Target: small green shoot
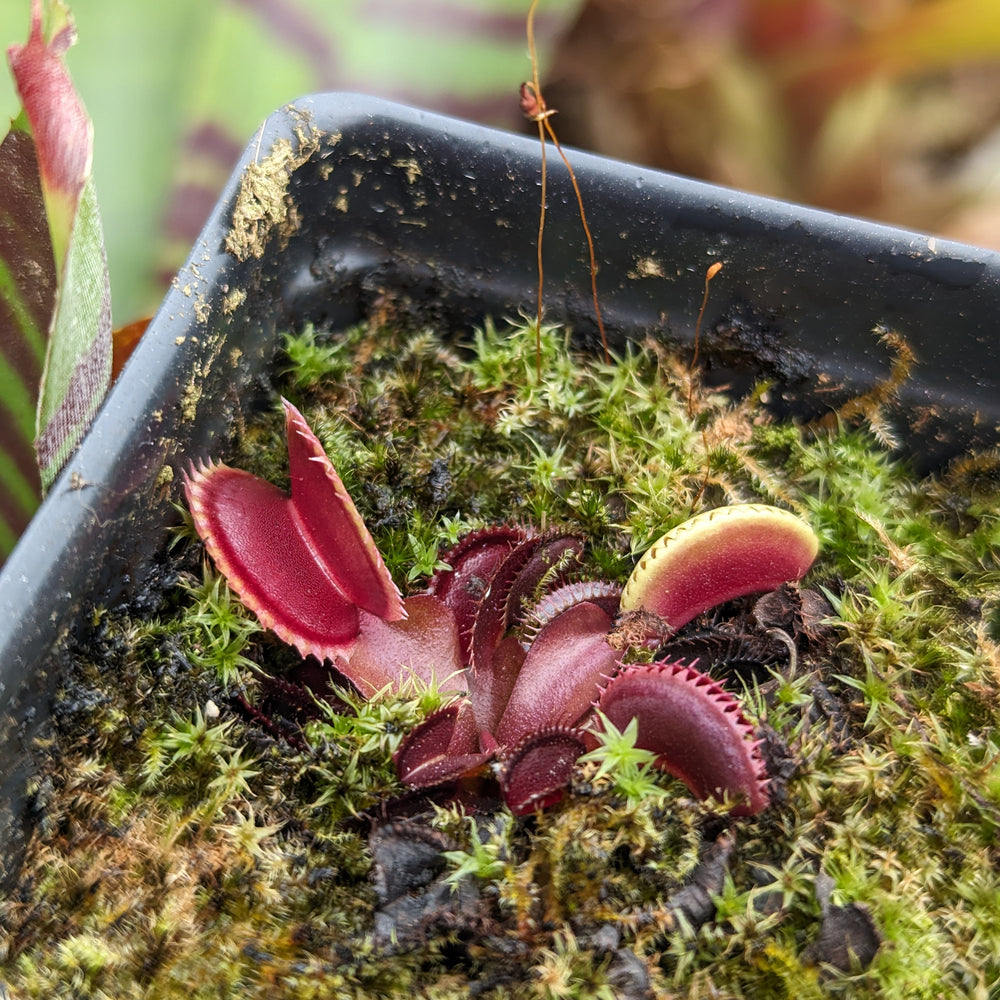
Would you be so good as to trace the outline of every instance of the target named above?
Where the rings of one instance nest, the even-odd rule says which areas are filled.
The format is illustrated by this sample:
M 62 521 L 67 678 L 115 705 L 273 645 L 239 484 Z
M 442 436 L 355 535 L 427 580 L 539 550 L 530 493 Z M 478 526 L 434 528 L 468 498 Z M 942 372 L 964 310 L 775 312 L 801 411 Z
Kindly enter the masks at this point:
M 609 784 L 616 793 L 624 796 L 630 804 L 637 804 L 645 800 L 662 796 L 663 790 L 653 765 L 657 756 L 651 752 L 635 745 L 638 734 L 638 721 L 635 717 L 627 724 L 624 730 L 620 730 L 601 713 L 597 713 L 600 726 L 594 733 L 601 745 L 580 757 L 580 763 L 596 763 L 598 767 L 592 778 L 595 784 L 602 782 Z
M 506 867 L 504 846 L 496 834 L 481 833 L 474 818 L 468 817 L 469 850 L 459 849 L 441 852 L 451 868 L 445 880 L 455 891 L 462 880 L 468 877 L 473 877 L 482 881 L 490 881 L 503 877 Z
M 224 579 L 205 567 L 202 584 L 187 587 L 196 603 L 192 612 L 185 617 L 183 633 L 189 642 L 189 655 L 194 662 L 213 671 L 222 685 L 228 687 L 239 682 L 245 670 L 257 670 L 257 665 L 245 654 L 250 638 L 263 631 L 261 625 L 232 595 Z

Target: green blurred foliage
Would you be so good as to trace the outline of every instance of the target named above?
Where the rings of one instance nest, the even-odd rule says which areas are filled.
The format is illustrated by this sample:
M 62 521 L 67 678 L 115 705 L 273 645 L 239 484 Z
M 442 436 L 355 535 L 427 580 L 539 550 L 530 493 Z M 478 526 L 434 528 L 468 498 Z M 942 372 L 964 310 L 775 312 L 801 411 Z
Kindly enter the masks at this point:
M 530 74 L 524 31 L 528 0 L 208 0 L 172 0 L 170 4 L 128 3 L 121 0 L 77 0 L 71 4 L 80 39 L 66 60 L 95 127 L 94 171 L 106 233 L 116 326 L 154 309 L 162 295 L 164 279 L 182 263 L 208 207 L 224 181 L 236 156 L 269 112 L 306 93 L 332 89 L 354 90 L 509 127 L 518 124 L 517 85 Z M 8 0 L 0 5 L 0 39 L 4 46 L 27 38 L 30 0 Z M 542 0 L 538 24 L 543 50 L 578 7 L 578 0 Z M 7 74 L 0 81 L 0 116 L 13 117 L 19 107 Z

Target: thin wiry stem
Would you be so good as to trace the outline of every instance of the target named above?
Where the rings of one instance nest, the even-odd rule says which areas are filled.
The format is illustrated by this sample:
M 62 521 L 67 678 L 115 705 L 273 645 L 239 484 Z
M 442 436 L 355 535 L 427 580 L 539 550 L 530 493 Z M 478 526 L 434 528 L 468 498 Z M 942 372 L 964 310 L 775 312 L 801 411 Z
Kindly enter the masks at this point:
M 543 254 L 543 246 L 547 193 L 547 164 L 545 134 L 545 119 L 540 113 L 535 119 L 537 123 L 541 148 L 541 194 L 537 243 L 537 265 L 538 281 L 536 315 L 536 379 L 541 382 L 541 341 L 540 334 L 542 322 L 544 277 Z M 541 100 L 541 94 L 537 53 L 534 32 L 534 21 L 538 0 L 532 0 L 527 17 L 526 28 L 532 74 L 531 86 L 533 94 L 544 110 L 544 104 Z
M 610 362 L 608 343 L 598 296 L 596 279 L 597 267 L 593 239 L 587 220 L 582 195 L 576 175 L 560 144 L 550 119 L 556 110 L 547 108 L 541 89 L 534 32 L 534 18 L 539 0 L 532 0 L 526 20 L 527 37 L 532 70 L 532 80 L 521 87 L 521 104 L 523 112 L 538 124 L 541 147 L 541 200 L 537 246 L 538 290 L 537 302 L 536 369 L 539 380 L 541 376 L 541 359 L 540 332 L 542 319 L 544 274 L 543 267 L 543 244 L 547 189 L 546 132 L 554 144 L 568 172 L 578 204 L 579 212 L 588 245 L 593 304 L 606 364 Z
M 596 321 L 600 333 L 605 363 L 610 363 L 610 356 L 602 314 L 598 298 L 596 279 L 597 272 L 595 251 L 592 236 L 586 217 L 582 196 L 575 173 L 558 140 L 558 139 L 547 117 L 544 121 L 544 126 L 555 146 L 569 174 L 578 204 L 581 221 L 587 241 L 589 253 L 589 262 L 592 290 L 592 296 Z
M 543 260 L 543 245 L 546 211 L 547 189 L 547 163 L 545 133 L 545 123 L 544 119 L 538 119 L 538 126 L 541 149 L 541 194 L 537 243 L 537 269 L 538 277 L 536 331 L 536 371 L 537 381 L 541 382 L 541 339 L 540 334 L 542 322 L 544 273 Z
M 693 415 L 693 398 L 695 379 L 695 370 L 699 354 L 701 326 L 708 299 L 710 282 L 719 272 L 724 264 L 718 261 L 710 265 L 706 271 L 703 297 L 696 323 L 693 352 L 689 368 L 688 391 L 687 407 L 689 416 Z

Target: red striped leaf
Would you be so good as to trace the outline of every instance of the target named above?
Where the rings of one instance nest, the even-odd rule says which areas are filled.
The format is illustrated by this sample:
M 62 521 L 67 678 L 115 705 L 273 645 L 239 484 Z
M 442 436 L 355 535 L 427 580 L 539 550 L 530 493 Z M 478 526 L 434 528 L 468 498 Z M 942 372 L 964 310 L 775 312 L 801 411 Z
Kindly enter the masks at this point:
M 33 446 L 38 387 L 44 364 L 47 327 L 54 308 L 56 285 L 55 266 L 44 206 L 33 139 L 25 129 L 14 126 L 0 145 L 0 176 L 5 180 L 0 191 L 0 553 L 7 554 L 32 516 L 41 496 L 41 485 Z
M 9 551 L 45 489 L 50 486 L 84 434 L 109 386 L 111 365 L 110 289 L 100 220 L 91 174 L 92 128 L 63 63 L 63 54 L 76 38 L 67 7 L 56 0 L 47 5 L 48 27 L 43 26 L 42 0 L 33 0 L 28 42 L 8 48 L 8 60 L 24 109 L 0 146 L 0 175 L 6 179 L 0 191 L 0 470 L 0 555 Z

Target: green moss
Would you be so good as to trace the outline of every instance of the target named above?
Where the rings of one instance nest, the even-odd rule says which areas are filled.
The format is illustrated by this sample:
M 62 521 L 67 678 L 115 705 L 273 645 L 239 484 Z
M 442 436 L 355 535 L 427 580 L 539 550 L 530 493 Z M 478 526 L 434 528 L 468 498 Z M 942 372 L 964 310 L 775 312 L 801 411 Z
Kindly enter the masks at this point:
M 418 591 L 446 549 L 471 528 L 502 519 L 564 525 L 585 533 L 593 574 L 622 581 L 652 539 L 700 508 L 753 499 L 779 503 L 805 515 L 822 538 L 822 554 L 807 583 L 824 589 L 836 613 L 822 638 L 745 689 L 747 711 L 772 731 L 775 803 L 758 817 L 733 824 L 730 860 L 708 880 L 708 920 L 692 922 L 678 906 L 680 888 L 708 871 L 705 851 L 730 824 L 715 805 L 697 802 L 630 748 L 627 729 L 579 764 L 570 796 L 543 814 L 518 820 L 503 811 L 471 820 L 459 807 L 438 808 L 420 827 L 440 838 L 447 917 L 395 944 L 374 930 L 384 908 L 372 879 L 373 849 L 358 816 L 402 792 L 391 759 L 404 733 L 442 701 L 435 690 L 364 703 L 348 694 L 300 728 L 275 717 L 266 680 L 299 660 L 240 607 L 185 531 L 149 587 L 130 607 L 96 611 L 71 640 L 47 768 L 32 787 L 38 823 L 22 884 L 0 908 L 2 978 L 17 997 L 467 997 L 472 983 L 483 997 L 992 997 L 1000 976 L 1000 739 L 995 732 L 1000 701 L 1000 457 L 970 455 L 937 479 L 919 481 L 878 442 L 887 435 L 874 401 L 837 426 L 817 428 L 771 423 L 754 395 L 739 405 L 692 385 L 686 366 L 653 344 L 632 348 L 612 365 L 577 358 L 564 331 L 544 329 L 539 377 L 533 328 L 520 325 L 499 332 L 489 325 L 462 347 L 425 331 L 353 329 L 333 339 L 311 330 L 286 341 L 288 371 L 277 387 L 303 409 L 339 470 L 403 591 Z M 863 905 L 883 939 L 871 966 L 845 971 L 814 965 L 825 912 Z M 286 476 L 278 405 L 243 435 L 232 463 L 279 482 Z

